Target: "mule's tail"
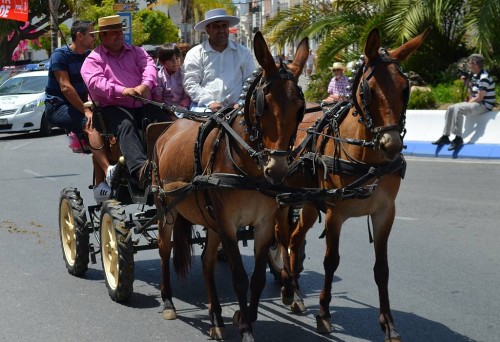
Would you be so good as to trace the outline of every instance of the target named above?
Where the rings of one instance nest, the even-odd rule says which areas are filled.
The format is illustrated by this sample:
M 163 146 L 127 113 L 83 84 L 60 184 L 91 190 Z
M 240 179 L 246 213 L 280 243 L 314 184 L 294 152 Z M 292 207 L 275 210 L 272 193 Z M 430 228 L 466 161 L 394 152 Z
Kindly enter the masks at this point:
M 186 277 L 188 272 L 191 267 L 192 263 L 193 250 L 190 242 L 190 238 L 192 235 L 193 226 L 191 222 L 184 218 L 182 215 L 178 214 L 173 228 L 173 265 L 175 272 L 183 278 Z

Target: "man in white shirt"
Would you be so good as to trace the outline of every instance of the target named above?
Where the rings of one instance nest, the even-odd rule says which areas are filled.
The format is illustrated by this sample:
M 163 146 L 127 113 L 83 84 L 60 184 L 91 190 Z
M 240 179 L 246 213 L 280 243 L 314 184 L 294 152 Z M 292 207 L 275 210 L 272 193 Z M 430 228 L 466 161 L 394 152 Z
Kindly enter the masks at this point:
M 244 83 L 252 74 L 255 69 L 255 65 L 252 54 L 248 48 L 229 39 L 229 28 L 238 24 L 240 20 L 234 16 L 229 16 L 224 9 L 215 9 L 206 12 L 204 20 L 195 25 L 194 29 L 201 32 L 206 32 L 209 39 L 189 50 L 185 58 L 182 69 L 183 73 L 183 87 L 193 102 L 190 109 L 194 111 L 210 111 L 215 112 L 224 107 L 233 107 L 238 102 Z

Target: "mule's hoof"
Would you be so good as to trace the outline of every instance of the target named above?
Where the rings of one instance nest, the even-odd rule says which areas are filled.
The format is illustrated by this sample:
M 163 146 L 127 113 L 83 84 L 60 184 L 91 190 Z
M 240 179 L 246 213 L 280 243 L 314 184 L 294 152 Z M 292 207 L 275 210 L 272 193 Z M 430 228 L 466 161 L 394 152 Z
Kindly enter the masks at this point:
M 247 331 L 242 334 L 241 339 L 242 342 L 254 342 L 255 340 L 251 332 L 250 332 Z
M 177 318 L 176 311 L 172 309 L 166 309 L 162 311 L 162 315 L 165 320 L 175 320 Z
M 281 292 L 281 297 L 282 303 L 286 306 L 292 305 L 293 301 L 293 296 L 285 296 L 283 290 Z
M 224 339 L 225 334 L 225 330 L 224 327 L 211 327 L 209 330 L 209 334 L 210 338 L 217 340 L 221 340 Z
M 402 342 L 402 340 L 400 336 L 396 337 L 386 337 L 384 341 L 385 342 Z
M 240 311 L 238 310 L 234 313 L 233 317 L 232 322 L 233 320 L 233 325 L 239 325 L 240 317 Z
M 305 311 L 305 307 L 303 299 L 301 295 L 298 291 L 299 290 L 295 290 L 294 293 L 293 304 L 292 302 L 291 308 L 292 312 L 296 314 L 299 314 Z
M 317 327 L 317 332 L 321 334 L 328 334 L 332 332 L 333 330 L 332 324 L 331 323 L 329 319 L 319 318 L 321 317 L 316 317 Z
M 295 314 L 300 314 L 304 312 L 305 310 L 305 306 L 303 301 L 299 300 L 300 301 L 294 301 L 291 305 L 291 311 Z

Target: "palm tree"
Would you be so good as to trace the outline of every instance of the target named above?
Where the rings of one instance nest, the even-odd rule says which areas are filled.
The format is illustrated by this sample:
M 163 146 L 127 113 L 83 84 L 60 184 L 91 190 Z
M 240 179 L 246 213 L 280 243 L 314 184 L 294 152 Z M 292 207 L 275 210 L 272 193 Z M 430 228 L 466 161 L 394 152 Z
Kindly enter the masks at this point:
M 368 33 L 375 26 L 379 27 L 385 40 L 384 44 L 389 47 L 399 44 L 415 36 L 429 26 L 435 27 L 423 46 L 407 64 L 431 80 L 438 80 L 443 70 L 472 51 L 482 52 L 487 61 L 493 61 L 500 55 L 498 39 L 499 27 L 492 24 L 500 15 L 500 1 L 474 0 L 368 0 L 332 1 L 324 0 L 314 1 L 308 0 L 303 6 L 279 12 L 277 16 L 268 21 L 263 30 L 269 43 L 281 46 L 307 36 L 318 41 L 317 60 L 318 68 L 325 69 L 334 60 L 351 61 L 360 53 L 359 48 L 365 40 Z M 428 65 L 433 65 L 433 70 L 429 70 Z

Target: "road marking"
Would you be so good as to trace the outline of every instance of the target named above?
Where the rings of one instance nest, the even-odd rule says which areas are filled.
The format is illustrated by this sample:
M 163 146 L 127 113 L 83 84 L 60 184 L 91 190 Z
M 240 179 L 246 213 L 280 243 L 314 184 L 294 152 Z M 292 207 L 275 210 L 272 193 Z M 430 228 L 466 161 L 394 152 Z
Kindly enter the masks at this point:
M 396 216 L 395 219 L 397 219 L 407 221 L 415 221 L 419 220 L 418 218 L 408 217 L 404 217 Z
M 52 181 L 57 181 L 57 179 L 53 177 L 47 177 L 33 171 L 32 170 L 24 169 L 23 171 L 29 174 L 36 176 L 37 178 L 41 178 L 46 179 Z
M 10 150 L 14 150 L 20 148 L 21 148 L 32 143 L 33 142 L 25 142 L 27 143 L 19 144 L 17 145 L 9 148 Z

